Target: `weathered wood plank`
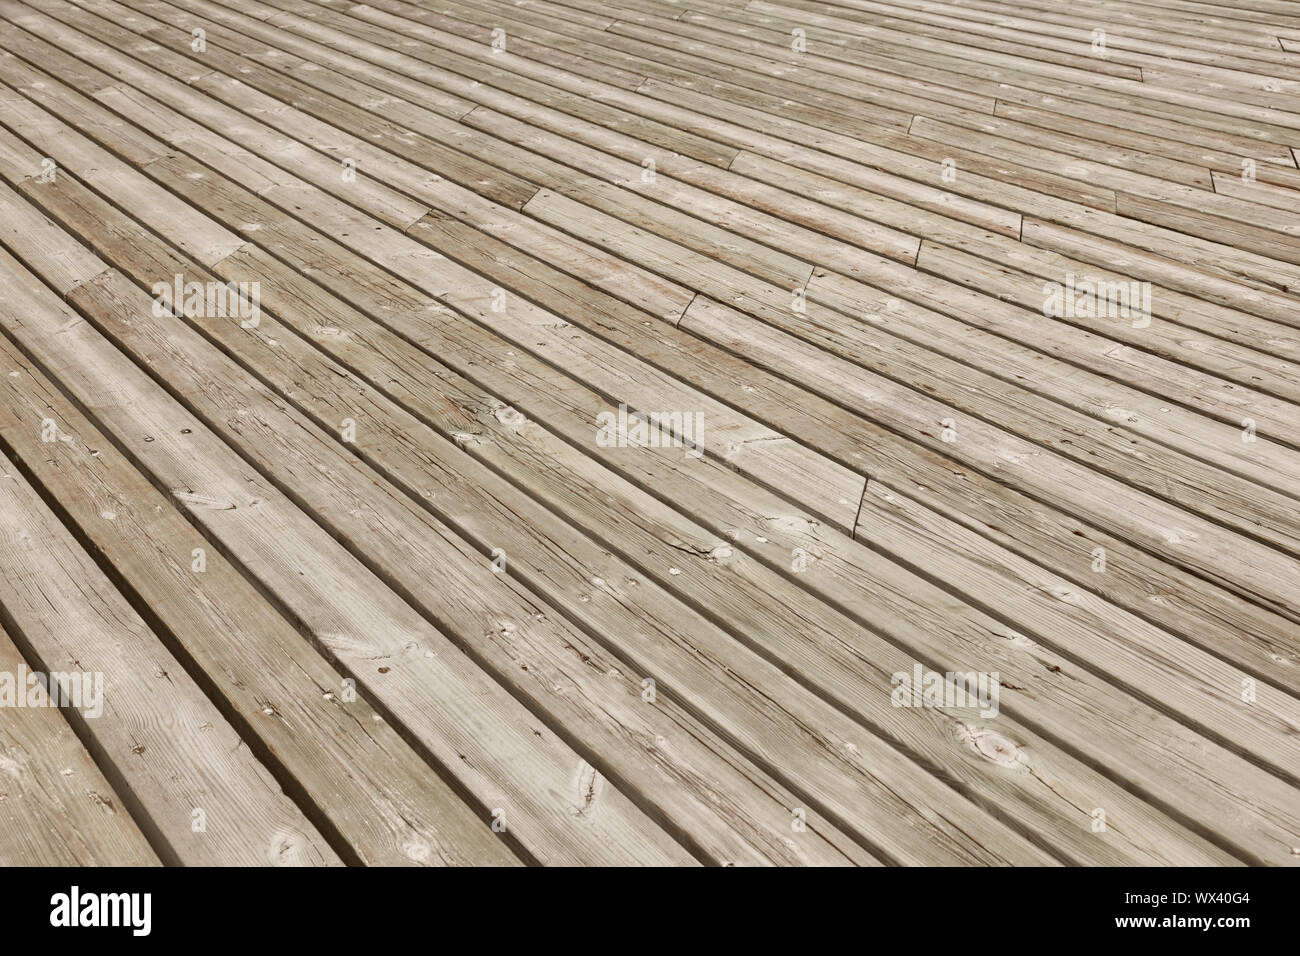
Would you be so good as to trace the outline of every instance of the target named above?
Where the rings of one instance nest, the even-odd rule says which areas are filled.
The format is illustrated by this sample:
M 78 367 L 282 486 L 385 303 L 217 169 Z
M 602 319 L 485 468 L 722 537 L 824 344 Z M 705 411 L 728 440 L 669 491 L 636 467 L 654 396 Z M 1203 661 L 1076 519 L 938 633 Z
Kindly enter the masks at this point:
M 0 456 L 6 480 L 0 481 L 0 593 L 10 634 L 21 643 L 33 669 L 81 675 L 83 686 L 94 687 L 64 713 L 76 723 L 131 814 L 150 832 L 165 862 L 210 865 L 337 865 L 340 859 L 247 748 L 183 668 L 53 514 L 7 456 Z M 46 289 L 43 297 L 31 289 L 31 275 L 0 250 L 0 272 L 10 290 L 24 289 L 22 296 L 8 295 L 0 316 L 10 328 L 16 307 L 23 309 L 24 322 L 36 322 L 42 310 L 53 315 L 58 300 Z M 28 425 L 60 438 L 43 422 Z
M 1062 0 L 836 0 L 439 0 L 0 0 L 0 271 L 17 289 L 0 310 L 0 448 L 50 532 L 173 655 L 197 698 L 249 744 L 234 754 L 297 802 L 308 837 L 340 862 L 1294 864 L 1300 839 L 1300 672 L 1297 387 L 1300 234 L 1293 222 L 1300 21 L 1274 0 L 1251 0 L 1229 24 L 1225 6 L 1194 0 L 1104 1 L 1109 55 Z M 1042 316 L 1043 286 L 1073 273 L 1152 283 L 1151 324 L 1125 328 L 1086 315 Z M 894 707 L 893 677 L 916 666 L 1002 675 L 999 712 Z M 202 281 L 261 282 L 255 325 L 151 308 L 154 283 L 178 273 Z M 72 710 L 66 716 L 164 863 L 181 859 L 150 815 L 169 797 L 123 773 Z M 670 443 L 598 442 L 598 416 L 619 403 L 669 425 Z M 27 659 L 54 636 L 29 605 L 6 625 Z M 19 852 L 94 855 L 75 833 Z M 682 452 L 686 410 L 705 420 L 698 458 Z M 68 438 L 48 449 L 33 425 L 49 418 Z M 10 557 L 0 581 L 42 573 Z M 324 693 L 347 677 L 359 684 L 355 701 Z M 208 545 L 202 580 L 184 561 Z
M 122 367 L 121 356 L 90 326 L 65 307 L 48 310 L 46 325 L 34 325 L 31 301 L 11 300 L 11 307 L 26 316 L 17 334 L 25 348 L 59 371 L 61 383 L 119 437 L 130 436 L 129 453 L 166 486 L 183 491 L 175 497 L 205 529 L 232 550 L 322 644 L 372 698 L 397 714 L 427 749 L 488 807 L 504 809 L 532 858 L 547 861 L 687 862 L 690 857 L 564 744 L 326 534 L 299 514 L 297 506 L 232 456 L 203 425 L 133 367 Z M 118 320 L 140 308 L 114 297 L 115 280 L 105 273 L 69 295 L 100 318 Z M 117 355 L 115 372 L 93 371 L 86 364 L 108 361 Z M 392 658 L 376 676 L 376 659 Z
M 29 684 L 33 672 L 6 632 L 0 628 L 0 678 L 6 685 L 0 719 L 0 866 L 158 866 L 158 858 L 110 784 L 47 693 L 48 684 Z M 10 481 L 7 469 L 0 481 Z
M 887 852 L 900 855 L 904 859 L 925 859 L 927 854 L 940 854 L 933 859 L 947 859 L 950 853 L 971 853 L 971 848 L 960 849 L 952 843 L 942 850 L 937 842 L 933 849 L 928 849 L 909 835 L 904 843 L 897 842 L 902 834 L 870 822 L 871 816 L 863 817 L 864 807 L 873 807 L 894 791 L 878 791 L 877 796 L 865 804 L 853 803 L 839 794 L 840 790 L 861 788 L 865 783 L 846 778 L 835 764 L 823 761 L 805 736 L 802 748 L 790 749 L 800 738 L 797 726 L 818 726 L 827 734 L 838 724 L 843 726 L 838 732 L 855 741 L 854 746 L 865 754 L 874 754 L 875 773 L 880 773 L 879 764 L 892 765 L 892 772 L 912 777 L 911 790 L 933 786 L 926 777 L 895 756 L 891 749 L 874 742 L 858 728 L 850 725 L 830 709 L 811 700 L 805 703 L 799 701 L 800 693 L 769 691 L 772 699 L 785 699 L 788 706 L 813 707 L 812 714 L 804 715 L 799 724 L 792 723 L 774 735 L 764 735 L 747 711 L 747 705 L 721 706 L 725 701 L 725 684 L 720 684 L 716 676 L 709 676 L 708 683 L 700 684 L 704 676 L 687 663 L 703 650 L 697 647 L 686 656 L 672 649 L 667 640 L 652 644 L 653 663 L 644 663 L 641 671 L 661 675 L 667 687 L 679 686 L 694 707 L 703 707 L 712 720 L 727 730 L 732 739 L 740 738 L 748 749 L 767 754 L 775 747 L 783 754 L 784 762 L 805 762 L 805 767 L 798 778 L 805 781 L 818 780 L 818 800 L 829 800 L 837 816 L 858 823 L 858 829 L 871 840 L 889 848 Z M 982 854 L 1007 853 L 1010 857 L 1046 861 L 1037 851 L 1002 832 L 998 824 L 974 812 L 952 793 L 941 787 L 924 799 L 938 801 L 944 808 L 942 814 L 925 811 L 936 823 L 949 818 L 966 818 L 968 827 L 985 834 L 982 839 L 986 844 L 975 851 Z M 422 564 L 431 562 L 441 567 L 454 569 L 466 559 L 453 556 L 438 556 L 434 551 L 437 542 L 412 530 L 408 532 L 413 541 L 420 541 L 418 554 L 407 554 L 412 545 L 396 539 L 390 539 L 383 545 L 382 553 L 404 554 Z M 626 632 L 629 627 L 643 629 L 651 625 L 649 608 L 664 605 L 664 599 L 643 583 L 633 591 L 620 595 L 620 601 L 627 603 L 644 603 L 641 621 L 609 619 L 595 622 L 616 633 Z M 566 594 L 596 579 L 612 586 L 627 574 L 615 568 L 598 566 L 598 556 L 592 554 L 587 557 L 587 565 L 575 582 L 566 586 Z M 733 654 L 727 668 L 744 675 L 746 686 L 761 686 L 773 680 L 772 670 L 756 660 L 751 664 Z M 373 542 L 374 532 L 363 532 L 364 521 L 360 524 L 351 517 L 355 510 L 346 517 L 337 512 L 330 515 L 333 522 L 344 521 L 343 533 L 363 543 Z M 544 625 L 519 623 L 501 631 L 508 642 L 515 643 L 534 631 L 539 638 L 547 629 Z M 205 396 L 214 390 L 229 391 L 227 386 L 219 386 L 212 377 L 186 382 L 182 392 L 195 396 Z M 296 484 L 304 495 L 315 501 L 335 492 L 327 492 L 324 487 L 304 488 L 302 474 L 312 471 L 304 465 Z M 358 408 L 356 414 L 374 426 L 381 424 L 382 402 L 378 402 L 368 412 Z M 411 593 L 417 585 L 415 581 L 404 577 L 407 571 L 391 566 L 386 570 L 402 579 L 406 593 Z M 510 528 L 501 528 L 480 540 L 505 541 L 510 535 Z M 518 566 L 521 559 L 518 555 L 527 555 L 524 541 L 516 541 L 510 552 Z M 448 507 L 451 503 L 450 493 L 431 490 L 425 492 Z M 321 387 L 299 382 L 293 390 L 304 396 Z M 699 640 L 708 635 L 698 625 L 681 635 Z M 401 472 L 396 456 L 397 446 L 390 446 L 384 458 Z M 403 518 L 394 511 L 384 523 L 388 528 L 403 525 Z M 393 511 L 393 507 L 373 499 L 368 505 L 368 510 Z M 407 473 L 401 476 L 405 485 L 417 480 L 426 485 L 433 475 L 416 478 Z M 581 552 L 581 542 L 571 538 L 563 544 L 567 550 Z M 603 601 L 597 601 L 594 594 L 586 604 L 594 612 L 605 606 Z M 612 662 L 596 669 L 612 675 L 618 672 L 618 665 Z M 579 635 L 569 634 L 564 646 L 571 647 L 584 641 Z M 554 569 L 535 568 L 525 563 L 521 566 L 536 574 L 555 573 Z M 286 426 L 272 429 L 275 434 L 295 434 L 297 430 Z M 663 638 L 677 632 L 668 630 L 666 624 L 655 625 Z M 584 656 L 594 661 L 600 661 L 600 651 L 590 649 Z M 192 355 L 183 364 L 184 369 L 193 369 L 199 362 Z M 270 408 L 262 408 L 257 413 L 259 419 L 273 418 Z M 280 442 L 277 451 L 280 458 L 293 453 Z M 368 448 L 373 437 L 358 435 L 358 442 Z M 473 625 L 466 624 L 457 628 L 462 634 L 473 633 Z M 148 244 L 137 239 L 130 255 L 139 255 L 138 247 Z M 96 310 L 106 320 L 118 310 Z M 334 400 L 334 408 L 338 409 L 340 400 L 355 403 L 356 399 L 345 399 L 340 396 Z M 480 506 L 483 515 L 502 505 Z M 285 343 L 285 335 L 274 335 L 269 341 Z M 412 422 L 403 432 L 407 434 L 420 430 Z M 462 514 L 457 517 L 462 522 L 473 520 L 473 514 Z M 323 384 L 338 380 L 334 374 L 322 377 Z M 453 612 L 444 607 L 430 610 L 441 615 Z M 769 715 L 764 720 L 782 722 L 780 715 Z M 536 526 L 546 524 L 535 515 L 531 523 Z M 335 467 L 332 483 L 337 486 L 339 469 Z M 155 365 L 163 360 L 154 354 L 149 363 Z M 171 380 L 176 381 L 179 367 L 173 369 Z M 456 588 L 458 593 L 468 593 L 465 586 Z M 508 604 L 497 613 L 510 613 Z M 381 553 L 380 548 L 370 547 L 371 553 Z M 283 351 L 276 362 L 284 364 Z M 316 457 L 325 451 L 317 445 Z M 679 813 L 675 823 L 684 825 Z M 404 522 L 409 525 L 411 516 L 408 512 Z M 401 568 L 411 567 L 409 563 L 402 563 Z M 614 604 L 610 608 L 617 610 L 620 605 Z M 463 489 L 461 495 L 469 493 L 469 489 Z M 488 578 L 493 576 L 485 567 Z M 708 776 L 718 776 L 716 770 Z M 490 478 L 483 481 L 491 486 Z
M 738 667 L 741 663 L 737 660 L 733 660 L 731 664 L 732 667 Z M 614 581 L 613 575 L 608 576 L 610 577 L 606 577 L 602 578 L 608 582 L 612 582 L 613 579 Z M 283 337 L 276 334 L 275 338 L 279 339 Z M 246 213 L 242 213 L 239 215 L 246 217 L 247 215 Z M 1063 785 L 1063 780 L 1061 781 L 1057 781 Z M 881 696 L 882 701 L 885 695 L 881 695 Z M 274 333 L 268 332 L 267 334 L 269 335 Z M 462 518 L 462 520 L 468 520 L 470 519 Z M 511 551 L 512 554 L 516 553 L 515 551 Z M 528 553 L 525 550 L 524 554 Z M 390 457 L 391 460 L 391 454 L 389 457 Z M 532 523 L 536 523 L 534 522 L 529 522 Z M 426 447 L 430 447 L 428 446 L 426 445 Z M 608 574 L 608 572 L 604 573 Z M 406 430 L 409 431 L 409 429 Z
M 207 690 L 241 726 L 246 738 L 261 737 L 263 752 L 322 815 L 362 862 L 369 864 L 506 864 L 518 861 L 489 828 L 386 723 L 373 720 L 374 709 L 364 696 L 351 694 L 342 676 L 323 659 L 218 550 L 182 518 L 177 509 L 124 458 L 114 445 L 5 340 L 0 342 L 5 372 L 0 397 L 7 414 L 0 435 L 44 488 L 61 502 L 68 516 L 181 645 L 192 663 L 218 682 Z M 44 224 L 9 208 L 9 222 L 38 237 Z M 53 421 L 62 441 L 41 443 L 41 422 Z

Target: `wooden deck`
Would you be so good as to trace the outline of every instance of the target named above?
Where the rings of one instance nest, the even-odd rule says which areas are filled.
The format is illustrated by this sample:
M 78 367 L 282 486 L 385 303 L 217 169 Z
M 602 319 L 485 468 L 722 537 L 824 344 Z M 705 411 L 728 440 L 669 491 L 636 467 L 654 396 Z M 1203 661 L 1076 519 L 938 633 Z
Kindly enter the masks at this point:
M 1287 865 L 1300 863 L 1300 7 L 1289 0 L 676 0 L 0 0 L 0 863 L 15 864 Z M 28 694 L 25 674 L 81 677 L 59 710 Z

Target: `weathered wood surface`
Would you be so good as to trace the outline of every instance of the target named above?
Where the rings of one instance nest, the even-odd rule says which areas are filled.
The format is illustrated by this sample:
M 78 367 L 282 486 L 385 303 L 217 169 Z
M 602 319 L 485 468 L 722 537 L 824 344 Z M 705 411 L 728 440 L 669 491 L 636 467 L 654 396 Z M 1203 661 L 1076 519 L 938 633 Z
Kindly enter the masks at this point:
M 33 695 L 27 680 L 21 682 L 22 704 L 18 704 L 16 695 L 6 703 L 5 719 L 0 722 L 0 866 L 26 866 L 157 865 L 159 859 L 122 802 L 61 713 L 49 705 L 50 696 L 42 690 Z M 15 679 L 33 672 L 7 633 L 0 630 L 0 672 Z
M 188 708 L 248 745 L 159 772 L 121 755 L 122 718 L 0 711 L 22 801 L 0 817 L 0 849 L 20 861 L 485 864 L 1296 864 L 1300 841 L 1300 229 L 1300 17 L 1266 1 L 1211 24 L 1198 3 L 1099 4 L 1089 17 L 1056 0 L 691 0 L 0 0 L 0 365 L 0 452 L 12 478 L 0 667 L 43 661 L 72 639 L 36 614 L 33 594 L 50 588 L 86 659 L 120 654 L 122 628 L 164 654 Z M 900 708 L 892 685 L 914 668 L 999 675 L 998 713 L 951 704 Z M 257 321 L 155 307 L 156 282 L 259 283 Z M 1150 285 L 1142 321 L 1089 311 L 1045 315 L 1047 291 L 1073 279 Z M 211 804 L 246 791 L 239 830 L 190 840 L 174 810 L 201 786 Z M 146 716 L 152 759 L 175 764 L 184 729 Z M 622 407 L 653 425 L 634 441 L 603 441 L 599 423 Z M 71 567 L 94 582 L 83 605 L 58 583 Z

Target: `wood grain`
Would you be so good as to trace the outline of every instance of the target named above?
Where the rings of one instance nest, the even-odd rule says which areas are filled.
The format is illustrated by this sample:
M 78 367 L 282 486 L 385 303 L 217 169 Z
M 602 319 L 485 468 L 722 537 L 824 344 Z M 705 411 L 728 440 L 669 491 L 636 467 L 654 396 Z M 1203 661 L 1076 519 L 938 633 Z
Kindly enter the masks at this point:
M 1060 0 L 527 0 L 0 0 L 0 464 L 2 468 L 0 671 L 43 661 L 93 663 L 113 678 L 106 716 L 2 709 L 0 853 L 20 862 L 668 865 L 1294 865 L 1300 858 L 1300 436 L 1299 17 L 1267 0 L 1225 16 L 1209 3 L 1101 0 L 1089 15 Z M 899 706 L 894 684 L 915 668 L 997 675 L 999 707 Z M 1144 322 L 1084 311 L 1045 315 L 1046 291 L 1070 277 L 1146 285 Z M 157 307 L 155 283 L 258 283 L 258 319 Z M 226 825 L 198 840 L 182 812 L 198 793 Z M 621 412 L 663 426 L 610 442 L 600 424 Z

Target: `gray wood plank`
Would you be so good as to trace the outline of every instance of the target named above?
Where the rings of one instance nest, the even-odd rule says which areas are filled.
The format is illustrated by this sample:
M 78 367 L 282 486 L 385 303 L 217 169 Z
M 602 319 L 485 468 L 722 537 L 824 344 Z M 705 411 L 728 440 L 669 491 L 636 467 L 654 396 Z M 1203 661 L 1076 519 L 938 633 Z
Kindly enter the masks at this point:
M 0 866 L 158 866 L 158 857 L 110 784 L 51 699 L 47 684 L 32 684 L 29 679 L 35 674 L 5 631 L 0 628 L 0 680 L 6 681 L 5 699 L 0 715 Z
M 246 747 L 173 656 L 62 525 L 6 456 L 0 456 L 5 481 L 0 481 L 0 592 L 10 633 L 26 648 L 25 656 L 43 672 L 75 673 L 95 688 L 65 712 L 76 723 L 132 814 L 156 840 L 165 862 L 210 865 L 337 865 L 340 859 Z M 9 288 L 22 287 L 31 277 L 6 254 L 0 251 L 0 269 Z M 30 310 L 51 309 L 58 300 L 47 290 L 44 297 L 27 292 L 22 299 Z

